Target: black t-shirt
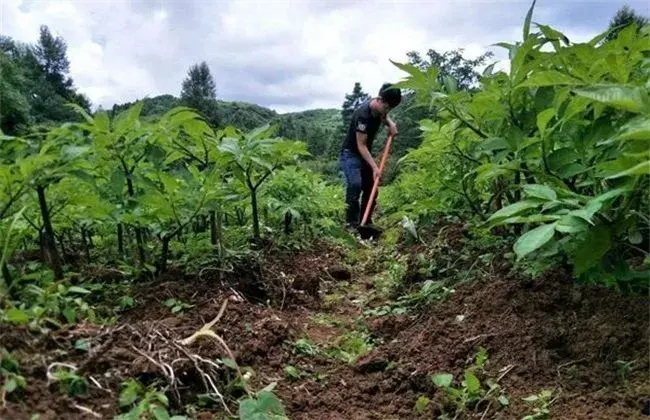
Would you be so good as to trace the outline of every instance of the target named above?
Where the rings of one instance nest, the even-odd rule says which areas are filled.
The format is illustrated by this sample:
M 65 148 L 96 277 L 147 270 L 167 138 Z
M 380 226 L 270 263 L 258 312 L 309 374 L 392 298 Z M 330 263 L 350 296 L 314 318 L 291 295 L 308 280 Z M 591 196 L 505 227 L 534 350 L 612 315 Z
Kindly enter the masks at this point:
M 347 149 L 360 156 L 361 156 L 357 146 L 356 132 L 359 132 L 367 134 L 367 140 L 366 144 L 369 151 L 371 151 L 374 139 L 378 131 L 382 121 L 380 115 L 374 116 L 372 113 L 370 106 L 370 101 L 366 101 L 355 110 L 352 116 L 342 147 L 343 149 Z

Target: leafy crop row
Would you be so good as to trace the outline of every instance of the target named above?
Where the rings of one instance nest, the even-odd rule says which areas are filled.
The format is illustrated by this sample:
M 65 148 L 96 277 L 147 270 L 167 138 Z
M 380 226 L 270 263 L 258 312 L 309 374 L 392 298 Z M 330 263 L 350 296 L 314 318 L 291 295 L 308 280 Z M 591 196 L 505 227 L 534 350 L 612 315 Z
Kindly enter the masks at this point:
M 558 30 L 532 21 L 532 6 L 525 20 L 521 42 L 497 44 L 508 51 L 510 68 L 505 71 L 494 72 L 494 64 L 487 67 L 476 89 L 459 90 L 453 78 L 440 78 L 435 67 L 424 68 L 393 62 L 408 75 L 399 84 L 416 95 L 418 106 L 428 109 L 431 117 L 421 121 L 423 144 L 402 159 L 402 175 L 386 193 L 388 211 L 396 218 L 417 216 L 422 222 L 439 214 L 452 214 L 464 219 L 473 218 L 487 228 L 509 229 L 518 236 L 513 248 L 518 260 L 529 258 L 567 263 L 577 278 L 619 286 L 647 279 L 648 272 L 640 271 L 644 259 L 647 266 L 650 231 L 649 207 L 650 143 L 650 25 L 638 28 L 634 23 L 620 31 L 615 39 L 606 40 L 609 30 L 586 42 L 572 42 Z

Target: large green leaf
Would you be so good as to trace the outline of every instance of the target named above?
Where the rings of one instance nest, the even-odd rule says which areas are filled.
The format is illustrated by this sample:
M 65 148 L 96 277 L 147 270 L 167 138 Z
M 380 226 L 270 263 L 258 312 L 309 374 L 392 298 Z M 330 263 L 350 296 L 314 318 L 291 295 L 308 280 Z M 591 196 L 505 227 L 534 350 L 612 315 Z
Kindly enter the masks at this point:
M 6 310 L 5 314 L 6 320 L 10 323 L 21 325 L 28 323 L 30 319 L 28 315 L 24 310 L 17 308 L 12 308 L 7 310 Z
M 549 41 L 561 41 L 568 45 L 570 41 L 564 34 L 554 29 L 549 26 L 537 23 L 535 24 Z M 556 50 L 558 49 L 556 46 Z
M 589 200 L 588 204 L 591 203 L 595 203 L 602 204 L 610 200 L 619 196 L 634 191 L 630 186 L 625 186 L 614 189 L 610 190 L 604 193 Z
M 616 174 L 607 177 L 604 179 L 612 179 L 626 176 L 641 175 L 650 175 L 650 160 L 646 160 L 626 170 Z
M 465 385 L 471 396 L 472 395 L 476 395 L 479 391 L 481 387 L 480 386 L 480 382 L 479 380 L 471 371 L 467 370 L 464 375 L 464 379 Z
M 282 402 L 272 393 L 264 390 L 259 392 L 257 398 L 247 398 L 241 401 L 239 407 L 239 416 L 240 420 L 286 420 L 287 419 Z
M 527 210 L 533 208 L 538 207 L 544 202 L 541 200 L 524 200 L 512 204 L 502 208 L 493 214 L 488 220 L 488 222 L 492 222 L 511 217 L 523 212 Z
M 636 113 L 643 112 L 648 113 L 650 105 L 647 98 L 647 93 L 640 87 L 636 86 L 614 85 L 600 85 L 574 89 L 576 94 L 613 107 Z
M 525 18 L 523 29 L 523 41 L 525 41 L 528 39 L 530 32 L 530 27 L 533 13 L 536 1 L 537 0 L 533 0 L 533 1 L 529 9 Z
M 550 108 L 540 112 L 537 116 L 537 126 L 540 133 L 542 137 L 544 137 L 548 123 L 555 115 L 555 108 Z
M 574 233 L 587 231 L 589 229 L 589 225 L 584 219 L 571 214 L 567 214 L 557 221 L 556 226 L 556 231 L 564 233 Z
M 518 258 L 518 260 L 541 247 L 553 238 L 555 230 L 556 223 L 552 223 L 539 226 L 527 232 L 518 238 L 514 245 L 514 250 Z
M 547 157 L 547 161 L 551 170 L 557 171 L 566 166 L 577 161 L 580 158 L 577 152 L 571 148 L 566 147 L 564 148 L 558 149 L 551 152 Z
M 144 103 L 143 101 L 138 101 L 128 109 L 122 112 L 114 119 L 113 124 L 113 130 L 118 136 L 126 132 L 135 128 L 135 124 L 142 110 Z
M 643 116 L 639 116 L 622 126 L 617 137 L 618 139 L 625 140 L 641 140 L 650 141 L 650 118 Z
M 576 275 L 580 275 L 598 264 L 611 247 L 612 243 L 611 232 L 606 226 L 599 225 L 587 233 L 582 241 L 578 245 L 572 256 L 572 261 L 574 265 L 574 271 Z
M 552 201 L 557 199 L 557 195 L 554 190 L 547 186 L 542 184 L 526 184 L 522 186 L 527 197 L 538 198 L 544 200 Z
M 486 139 L 479 143 L 479 147 L 483 150 L 488 151 L 492 151 L 508 149 L 510 147 L 509 143 L 506 138 L 500 137 L 492 137 Z
M 542 71 L 532 73 L 528 78 L 518 85 L 515 88 L 528 87 L 536 87 L 562 85 L 581 85 L 585 82 L 560 72 L 552 70 Z

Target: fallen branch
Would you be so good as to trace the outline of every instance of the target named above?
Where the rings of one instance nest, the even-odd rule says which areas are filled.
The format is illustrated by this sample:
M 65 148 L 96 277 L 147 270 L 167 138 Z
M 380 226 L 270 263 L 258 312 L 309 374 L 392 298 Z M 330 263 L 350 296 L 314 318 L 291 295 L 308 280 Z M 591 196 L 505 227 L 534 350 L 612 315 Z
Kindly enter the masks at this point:
M 198 337 L 203 335 L 216 336 L 216 335 L 211 329 L 219 320 L 223 314 L 227 306 L 228 298 L 224 300 L 224 301 L 217 315 L 213 320 L 206 324 L 197 331 L 190 336 L 180 341 L 181 344 L 185 346 L 192 344 Z
M 77 372 L 77 367 L 73 365 L 65 363 L 56 362 L 52 362 L 47 368 L 46 373 L 46 377 L 48 381 L 48 387 L 50 383 L 59 381 L 59 379 L 52 375 L 51 371 L 53 367 L 60 366 L 68 368 L 73 372 Z
M 79 410 L 91 415 L 96 418 L 102 418 L 102 416 L 98 413 L 97 413 L 92 410 L 88 408 L 77 404 L 73 404 L 73 407 L 79 409 Z
M 497 383 L 501 381 L 501 379 L 507 375 L 516 365 L 510 365 L 505 368 L 504 367 L 504 371 L 497 379 Z
M 476 336 L 469 338 L 463 341 L 463 345 L 464 344 L 477 340 L 481 338 L 485 338 L 498 335 L 500 334 L 496 333 L 492 333 L 490 334 L 480 334 Z

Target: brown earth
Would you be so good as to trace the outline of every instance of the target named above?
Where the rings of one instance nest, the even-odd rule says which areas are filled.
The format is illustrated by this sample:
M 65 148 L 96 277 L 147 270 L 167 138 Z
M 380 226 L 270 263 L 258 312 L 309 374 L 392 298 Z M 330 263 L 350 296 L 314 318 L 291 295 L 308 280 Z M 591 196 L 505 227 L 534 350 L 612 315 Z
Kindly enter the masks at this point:
M 201 371 L 215 379 L 233 414 L 244 391 L 236 385 L 234 368 L 216 367 L 207 362 L 232 356 L 255 390 L 276 381 L 275 392 L 283 402 L 289 419 L 410 419 L 441 418 L 442 409 L 453 410 L 429 376 L 447 371 L 459 379 L 481 347 L 487 350 L 488 359 L 484 372 L 477 375 L 483 384 L 487 378 L 497 380 L 510 405 L 504 408 L 486 402 L 464 412 L 459 418 L 520 419 L 534 410 L 522 398 L 550 388 L 557 399 L 550 407 L 551 419 L 643 419 L 650 400 L 650 303 L 647 297 L 625 297 L 600 287 L 574 285 L 564 272 L 553 271 L 536 280 L 521 279 L 498 267 L 455 289 L 447 301 L 435 303 L 411 315 L 364 317 L 364 305 L 374 286 L 369 276 L 356 273 L 348 280 L 339 280 L 330 274 L 341 269 L 342 251 L 329 247 L 320 251 L 276 256 L 262 268 L 226 275 L 221 283 L 205 273 L 200 278 L 171 273 L 158 282 L 140 286 L 134 295 L 137 306 L 124 314 L 114 326 L 79 325 L 41 335 L 22 327 L 0 326 L 0 343 L 15 356 L 27 381 L 27 391 L 9 394 L 0 413 L 1 419 L 27 419 L 40 412 L 40 420 L 95 418 L 82 410 L 91 410 L 102 418 L 112 418 L 117 413 L 120 382 L 134 377 L 146 384 L 158 379 L 161 384 L 173 382 L 177 392 L 167 392 L 174 413 L 190 402 L 196 407 L 192 418 L 223 418 L 221 403 L 199 408 L 194 397 L 210 386 L 202 378 Z M 71 364 L 88 380 L 89 395 L 73 397 L 62 396 L 54 382 L 48 385 L 47 370 L 54 362 Z M 354 332 L 367 338 L 374 348 L 355 361 L 337 352 Z M 201 337 L 187 346 L 179 343 L 216 317 L 227 298 L 228 304 L 213 330 L 225 341 L 228 351 L 211 337 Z M 172 297 L 194 306 L 175 315 L 161 302 Z M 413 410 L 417 400 L 425 395 L 431 402 L 423 414 Z M 617 361 L 634 362 L 624 381 Z M 79 339 L 89 340 L 89 351 L 76 350 L 74 344 Z M 451 230 L 450 241 L 460 243 L 458 230 Z M 315 347 L 305 349 L 295 344 L 302 339 Z M 286 366 L 293 366 L 297 375 L 287 375 Z

